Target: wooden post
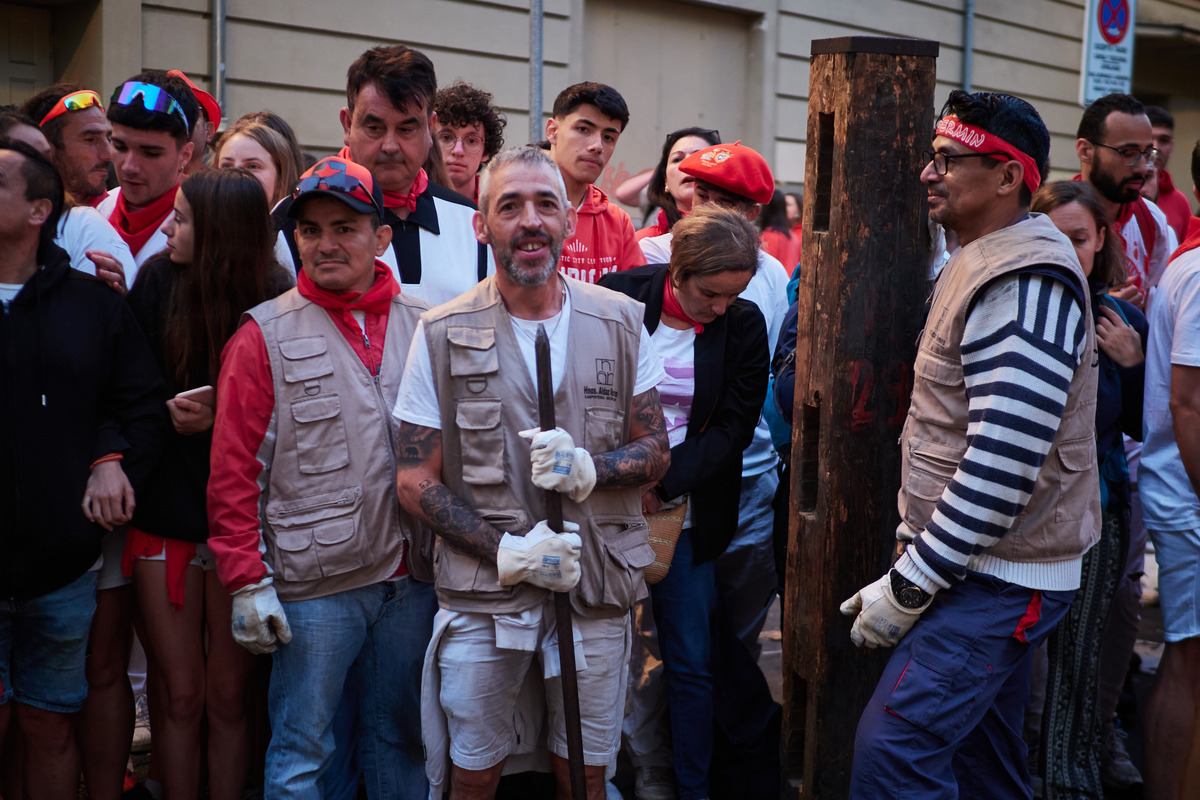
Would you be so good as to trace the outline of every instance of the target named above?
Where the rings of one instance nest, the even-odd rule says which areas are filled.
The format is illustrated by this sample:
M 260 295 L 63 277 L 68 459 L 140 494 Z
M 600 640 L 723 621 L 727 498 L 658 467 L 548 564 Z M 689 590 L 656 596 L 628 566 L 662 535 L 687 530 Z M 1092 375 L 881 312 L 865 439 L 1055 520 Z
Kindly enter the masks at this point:
M 886 571 L 893 555 L 900 456 L 897 440 L 907 412 L 916 337 L 923 325 L 928 273 L 925 190 L 918 180 L 933 133 L 936 42 L 909 39 L 851 37 L 812 41 L 808 125 L 792 459 L 791 509 L 783 629 L 783 777 L 785 798 L 847 798 L 856 723 L 886 663 L 887 651 L 857 650 L 849 640 L 850 620 L 840 615 L 838 604 Z

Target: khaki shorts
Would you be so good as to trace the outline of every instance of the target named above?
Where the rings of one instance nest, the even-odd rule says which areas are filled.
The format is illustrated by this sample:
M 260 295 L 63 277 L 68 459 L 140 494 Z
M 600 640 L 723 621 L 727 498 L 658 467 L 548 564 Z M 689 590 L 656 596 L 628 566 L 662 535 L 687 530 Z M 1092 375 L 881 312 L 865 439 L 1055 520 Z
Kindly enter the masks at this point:
M 529 722 L 540 715 L 540 709 L 519 709 L 518 698 L 536 654 L 541 667 L 549 726 L 548 743 L 551 753 L 568 758 L 552 599 L 542 606 L 519 614 L 500 615 L 442 611 L 454 615 L 441 638 L 437 657 L 441 680 L 440 702 L 448 720 L 451 762 L 466 770 L 485 770 L 502 762 L 518 744 L 527 745 L 539 727 Z M 577 674 L 585 765 L 608 765 L 619 749 L 630 648 L 629 615 L 594 619 L 574 618 Z

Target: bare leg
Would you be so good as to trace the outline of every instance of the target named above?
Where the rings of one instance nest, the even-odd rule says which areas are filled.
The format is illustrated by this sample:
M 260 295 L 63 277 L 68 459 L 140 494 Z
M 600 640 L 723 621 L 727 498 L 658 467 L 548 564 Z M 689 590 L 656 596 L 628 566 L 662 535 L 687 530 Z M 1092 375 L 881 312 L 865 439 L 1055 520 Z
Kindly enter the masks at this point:
M 605 778 L 606 766 L 599 766 L 585 765 L 584 769 L 587 792 L 587 800 L 605 800 L 606 793 L 605 784 Z M 559 756 L 552 754 L 551 759 L 557 783 L 556 800 L 571 800 L 569 762 Z
M 1145 778 L 1145 799 L 1150 800 L 1173 800 L 1177 798 L 1185 763 L 1192 747 L 1194 722 L 1200 678 L 1200 639 L 1192 638 L 1181 642 L 1167 643 L 1157 671 L 1154 685 L 1144 714 L 1146 763 Z
M 24 789 L 27 800 L 74 800 L 79 790 L 80 761 L 73 734 L 73 715 L 51 712 L 18 702 L 15 713 L 21 732 L 24 754 Z
M 1178 797 L 1183 798 L 1200 797 L 1200 705 L 1197 705 L 1198 714 L 1193 723 L 1191 747 L 1183 772 L 1182 780 L 1179 788 Z
M 492 800 L 495 796 L 502 773 L 504 761 L 486 770 L 467 770 L 451 764 L 451 775 L 450 800 Z
M 97 593 L 97 608 L 92 622 L 86 666 L 88 696 L 76 721 L 77 738 L 82 760 L 84 777 L 91 800 L 117 800 L 121 797 L 134 723 L 134 700 L 127 673 L 132 636 L 131 620 L 135 601 L 132 584 L 103 590 Z
M 176 611 L 167 598 L 165 562 L 141 560 L 134 565 L 134 576 L 140 610 L 144 618 L 147 636 L 144 643 L 153 662 L 153 680 L 161 682 L 152 699 L 163 698 L 164 705 L 153 720 L 154 750 L 159 756 L 163 772 L 165 795 L 172 800 L 197 800 L 200 786 L 201 742 L 200 732 L 204 709 L 205 677 L 202 633 L 203 601 L 203 572 L 198 566 L 188 566 L 183 608 Z
M 231 631 L 232 599 L 221 585 L 214 569 L 204 574 L 208 647 L 206 661 L 206 706 L 208 721 L 208 768 L 211 800 L 240 800 L 244 792 L 251 753 L 249 735 L 248 694 L 256 657 L 233 640 Z

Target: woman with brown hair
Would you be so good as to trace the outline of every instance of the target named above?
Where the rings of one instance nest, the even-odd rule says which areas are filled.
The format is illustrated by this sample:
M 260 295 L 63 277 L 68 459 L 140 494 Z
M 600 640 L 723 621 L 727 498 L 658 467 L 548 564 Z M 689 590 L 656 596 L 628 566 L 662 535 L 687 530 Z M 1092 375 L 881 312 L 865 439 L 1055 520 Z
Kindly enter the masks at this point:
M 221 353 L 245 311 L 291 287 L 291 276 L 273 258 L 274 232 L 262 183 L 246 169 L 204 170 L 185 179 L 176 198 L 174 214 L 165 227 L 169 247 L 142 266 L 128 299 L 172 391 L 182 393 L 167 402 L 174 430 L 162 462 L 140 492 L 126 543 L 124 569 L 133 575 L 145 628 L 154 698 L 163 704 L 154 713 L 154 747 L 163 769 L 166 795 L 173 800 L 197 798 L 201 790 L 202 724 L 207 712 L 209 792 L 213 800 L 239 800 L 244 790 L 252 749 L 248 740 L 246 697 L 254 657 L 234 642 L 230 629 L 231 599 L 217 579 L 207 540 L 206 490 L 217 379 Z
M 290 126 L 286 121 L 269 111 L 263 111 L 245 115 L 232 124 L 222 135 L 217 147 L 214 160 L 219 169 L 240 168 L 247 170 L 262 183 L 271 208 L 291 192 L 304 168 L 302 153 Z
M 1124 751 L 1123 734 L 1112 725 L 1118 696 L 1134 641 L 1121 641 L 1117 597 L 1127 568 L 1130 534 L 1130 480 L 1121 433 L 1140 441 L 1144 374 L 1144 342 L 1148 326 L 1145 316 L 1134 306 L 1107 293 L 1125 281 L 1124 255 L 1106 219 L 1104 204 L 1096 189 L 1081 181 L 1062 181 L 1044 185 L 1034 194 L 1030 211 L 1045 213 L 1072 242 L 1089 285 L 1100 353 L 1095 428 L 1101 487 L 1102 525 L 1100 541 L 1084 556 L 1081 585 L 1069 611 L 1049 641 L 1046 697 L 1042 720 L 1042 776 L 1047 796 L 1103 796 L 1102 783 L 1110 783 L 1113 750 Z M 1116 667 L 1115 676 L 1106 677 L 1111 666 Z

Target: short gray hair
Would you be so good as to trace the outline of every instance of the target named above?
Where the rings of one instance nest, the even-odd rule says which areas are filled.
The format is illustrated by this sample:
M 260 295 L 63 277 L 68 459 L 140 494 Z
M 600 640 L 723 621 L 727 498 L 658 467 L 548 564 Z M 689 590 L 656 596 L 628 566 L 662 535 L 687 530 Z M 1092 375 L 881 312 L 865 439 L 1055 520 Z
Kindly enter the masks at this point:
M 528 145 L 505 149 L 491 159 L 485 166 L 480 176 L 478 209 L 483 216 L 487 216 L 490 197 L 490 178 L 495 171 L 503 167 L 516 164 L 533 165 L 549 169 L 554 176 L 559 196 L 565 209 L 570 205 L 566 192 L 565 185 L 558 167 L 546 152 L 539 147 Z

